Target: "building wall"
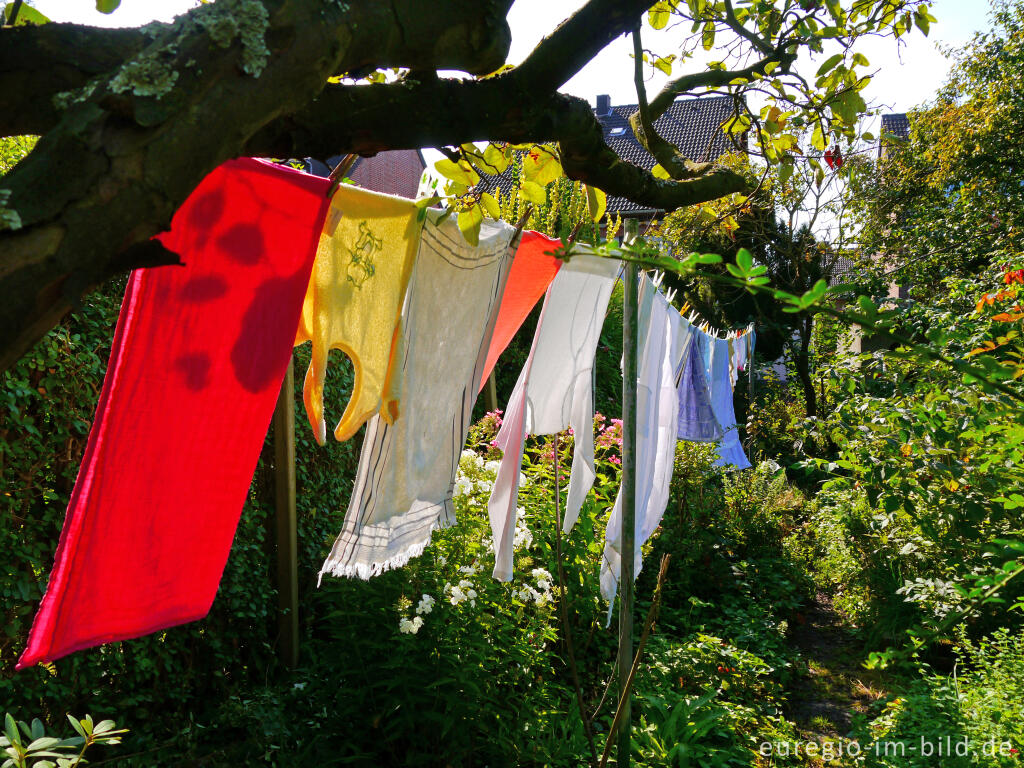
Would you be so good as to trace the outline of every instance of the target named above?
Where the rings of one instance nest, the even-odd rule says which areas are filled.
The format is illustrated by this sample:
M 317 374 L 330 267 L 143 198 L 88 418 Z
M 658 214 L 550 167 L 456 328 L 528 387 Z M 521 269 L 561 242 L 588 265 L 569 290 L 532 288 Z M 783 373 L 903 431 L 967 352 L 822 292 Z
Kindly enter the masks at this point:
M 415 198 L 424 167 L 420 154 L 417 150 L 394 150 L 382 152 L 370 158 L 359 158 L 348 175 L 361 187 L 372 190 L 409 198 Z

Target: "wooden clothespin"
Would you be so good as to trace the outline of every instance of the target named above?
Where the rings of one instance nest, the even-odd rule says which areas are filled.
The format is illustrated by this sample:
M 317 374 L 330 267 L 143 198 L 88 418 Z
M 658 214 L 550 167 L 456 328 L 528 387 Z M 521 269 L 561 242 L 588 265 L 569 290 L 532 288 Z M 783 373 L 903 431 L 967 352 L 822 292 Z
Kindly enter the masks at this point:
M 584 221 L 582 219 L 578 222 L 577 222 L 566 239 L 567 243 L 572 244 L 575 240 L 580 230 L 583 225 Z
M 517 236 L 522 231 L 533 212 L 533 203 L 527 203 L 523 213 L 516 225 L 516 232 Z
M 329 175 L 329 186 L 327 192 L 327 198 L 332 197 L 334 192 L 348 173 L 358 156 L 357 154 L 351 153 L 342 158 Z

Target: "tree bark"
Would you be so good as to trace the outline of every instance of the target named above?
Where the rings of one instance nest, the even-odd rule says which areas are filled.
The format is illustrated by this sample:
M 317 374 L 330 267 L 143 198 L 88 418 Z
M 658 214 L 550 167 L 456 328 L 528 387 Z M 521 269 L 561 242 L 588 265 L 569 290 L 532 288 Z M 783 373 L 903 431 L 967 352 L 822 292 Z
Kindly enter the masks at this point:
M 817 397 L 810 371 L 809 347 L 813 328 L 813 317 L 808 315 L 800 326 L 799 331 L 800 336 L 799 343 L 799 349 L 794 359 L 797 375 L 800 380 L 803 391 L 806 415 L 811 418 L 817 415 Z

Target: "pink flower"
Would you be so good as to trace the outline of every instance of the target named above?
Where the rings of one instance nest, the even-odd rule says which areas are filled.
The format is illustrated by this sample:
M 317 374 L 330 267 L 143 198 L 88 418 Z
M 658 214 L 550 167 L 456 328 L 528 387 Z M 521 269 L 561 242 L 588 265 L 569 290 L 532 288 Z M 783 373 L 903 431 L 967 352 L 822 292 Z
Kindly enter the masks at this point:
M 614 464 L 620 466 L 621 464 L 621 460 L 616 456 L 611 456 L 609 460 Z

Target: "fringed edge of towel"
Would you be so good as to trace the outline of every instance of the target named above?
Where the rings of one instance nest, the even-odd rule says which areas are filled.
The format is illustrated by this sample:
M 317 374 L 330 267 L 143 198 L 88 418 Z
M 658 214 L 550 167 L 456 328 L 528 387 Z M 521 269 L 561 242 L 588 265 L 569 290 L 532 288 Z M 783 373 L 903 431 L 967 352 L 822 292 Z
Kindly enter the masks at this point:
M 319 572 L 317 586 L 321 585 L 323 574 L 329 574 L 337 577 L 352 578 L 357 578 L 365 581 L 380 575 L 388 571 L 404 567 L 411 559 L 421 556 L 432 540 L 433 531 L 446 529 L 455 525 L 456 521 L 453 514 L 448 514 L 447 503 L 429 530 L 425 539 L 410 545 L 405 549 L 385 560 L 372 562 L 346 563 L 325 561 L 324 565 Z
M 414 544 L 386 560 L 369 563 L 362 562 L 353 564 L 333 563 L 329 565 L 325 563 L 318 576 L 318 588 L 325 573 L 336 577 L 357 578 L 365 581 L 389 571 L 403 567 L 412 559 L 420 556 L 431 542 L 431 538 L 429 535 L 425 540 Z

